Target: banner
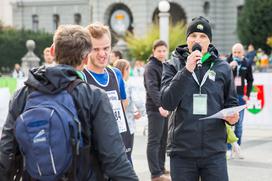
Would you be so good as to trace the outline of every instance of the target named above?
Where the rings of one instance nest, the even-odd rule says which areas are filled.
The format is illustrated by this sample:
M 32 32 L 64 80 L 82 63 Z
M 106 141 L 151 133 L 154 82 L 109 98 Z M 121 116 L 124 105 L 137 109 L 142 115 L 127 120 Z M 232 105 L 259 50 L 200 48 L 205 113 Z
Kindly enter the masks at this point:
M 253 87 L 250 96 L 249 100 L 247 102 L 247 108 L 245 112 L 244 120 L 244 124 L 247 125 L 261 125 L 259 126 L 271 125 L 272 127 L 272 83 L 271 79 L 272 77 L 272 73 L 254 73 L 253 77 L 254 77 Z
M 9 88 L 0 88 L 0 104 L 1 102 L 0 107 L 0 128 L 1 130 L 4 123 L 8 112 L 8 108 L 10 97 L 10 92 Z

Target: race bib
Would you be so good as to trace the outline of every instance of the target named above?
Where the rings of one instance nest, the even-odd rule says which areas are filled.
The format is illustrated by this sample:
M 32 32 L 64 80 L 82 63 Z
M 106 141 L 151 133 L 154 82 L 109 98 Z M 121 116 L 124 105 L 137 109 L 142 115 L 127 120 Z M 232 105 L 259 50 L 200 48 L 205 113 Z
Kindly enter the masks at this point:
M 119 133 L 122 133 L 127 131 L 126 123 L 124 113 L 122 107 L 121 100 L 118 99 L 118 95 L 116 90 L 112 90 L 114 91 L 107 91 L 107 94 L 111 104 L 115 118 L 117 122 L 119 130 Z

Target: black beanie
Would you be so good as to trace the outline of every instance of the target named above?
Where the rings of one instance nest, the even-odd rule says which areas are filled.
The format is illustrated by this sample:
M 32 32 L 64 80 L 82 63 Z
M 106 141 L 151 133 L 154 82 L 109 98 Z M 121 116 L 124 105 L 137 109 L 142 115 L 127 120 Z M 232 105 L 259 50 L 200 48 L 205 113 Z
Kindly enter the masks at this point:
M 201 16 L 198 17 L 194 18 L 193 18 L 191 23 L 189 24 L 186 35 L 186 37 L 187 39 L 189 35 L 194 32 L 200 32 L 206 34 L 210 40 L 211 42 L 212 40 L 212 34 L 211 27 L 208 20 L 205 18 Z

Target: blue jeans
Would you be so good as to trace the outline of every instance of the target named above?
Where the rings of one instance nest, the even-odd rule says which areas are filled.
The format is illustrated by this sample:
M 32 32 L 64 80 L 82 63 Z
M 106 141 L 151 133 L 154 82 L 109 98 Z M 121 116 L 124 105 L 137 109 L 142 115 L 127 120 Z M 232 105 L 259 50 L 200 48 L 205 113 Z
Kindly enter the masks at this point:
M 243 130 L 243 122 L 244 114 L 244 110 L 242 110 L 239 114 L 240 117 L 239 120 L 235 126 L 235 128 L 234 132 L 238 139 L 238 141 L 237 141 L 239 145 L 241 145 L 241 141 Z
M 199 178 L 201 178 L 201 181 L 228 181 L 228 175 L 227 168 L 226 157 L 225 153 L 221 153 L 205 158 L 184 158 L 176 155 L 170 157 L 170 165 L 171 169 L 170 170 L 172 181 L 199 181 Z
M 239 119 L 237 123 L 235 124 L 234 129 L 235 127 L 234 132 L 235 134 L 238 139 L 237 143 L 240 145 L 241 145 L 242 136 L 243 130 L 243 122 L 244 114 L 244 110 L 242 110 L 239 114 Z M 242 98 L 243 96 L 242 95 L 238 95 L 239 105 L 244 105 L 245 103 L 245 102 Z M 229 143 L 228 145 L 228 150 L 232 149 L 231 148 L 231 146 Z

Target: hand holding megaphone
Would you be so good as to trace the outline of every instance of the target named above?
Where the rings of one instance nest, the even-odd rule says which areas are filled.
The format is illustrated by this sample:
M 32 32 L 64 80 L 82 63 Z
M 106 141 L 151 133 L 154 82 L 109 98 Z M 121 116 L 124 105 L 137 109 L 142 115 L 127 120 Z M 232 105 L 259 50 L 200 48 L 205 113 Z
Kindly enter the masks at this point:
M 201 68 L 202 66 L 201 60 L 202 56 L 201 49 L 202 51 L 202 47 L 199 45 L 201 44 L 195 43 L 192 48 L 192 53 L 187 57 L 186 68 L 188 71 L 193 72 L 196 66 L 198 66 L 198 68 Z

